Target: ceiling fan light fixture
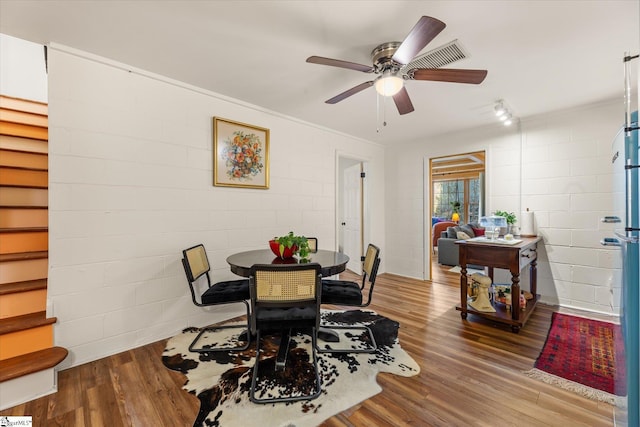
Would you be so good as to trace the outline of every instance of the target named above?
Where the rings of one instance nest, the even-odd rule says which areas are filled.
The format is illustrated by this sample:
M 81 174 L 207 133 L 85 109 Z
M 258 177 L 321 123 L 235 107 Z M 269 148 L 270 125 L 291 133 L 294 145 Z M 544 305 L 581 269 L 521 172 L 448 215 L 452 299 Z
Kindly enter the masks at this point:
M 378 93 L 383 96 L 392 96 L 396 94 L 403 88 L 404 82 L 402 78 L 394 74 L 389 71 L 385 71 L 381 76 L 376 79 L 375 84 L 375 88 Z

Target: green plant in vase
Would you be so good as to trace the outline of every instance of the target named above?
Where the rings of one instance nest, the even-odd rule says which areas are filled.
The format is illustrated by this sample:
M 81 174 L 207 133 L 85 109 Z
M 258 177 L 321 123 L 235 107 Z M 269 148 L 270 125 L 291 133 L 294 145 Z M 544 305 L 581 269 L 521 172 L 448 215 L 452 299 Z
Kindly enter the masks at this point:
M 511 232 L 513 226 L 517 221 L 517 219 L 515 213 L 511 212 L 497 210 L 493 215 L 505 217 L 507 224 L 508 233 L 509 232 Z
M 297 255 L 303 260 L 309 258 L 310 251 L 306 237 L 294 235 L 294 234 L 291 230 L 288 234 L 278 237 L 274 237 L 273 242 L 277 243 L 277 254 L 282 258 L 286 258 L 289 253 L 292 255 Z

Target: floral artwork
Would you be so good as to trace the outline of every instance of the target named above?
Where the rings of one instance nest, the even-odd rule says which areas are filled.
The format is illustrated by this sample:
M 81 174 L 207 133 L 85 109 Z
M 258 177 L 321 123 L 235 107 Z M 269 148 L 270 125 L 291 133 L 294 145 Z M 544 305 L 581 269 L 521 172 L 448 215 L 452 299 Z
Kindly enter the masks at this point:
M 221 186 L 268 189 L 269 172 L 268 159 L 269 130 L 245 124 L 214 117 L 214 186 Z
M 250 179 L 262 172 L 264 166 L 262 162 L 262 143 L 259 137 L 252 133 L 247 135 L 242 131 L 236 131 L 224 141 L 223 156 L 226 160 L 227 174 L 230 180 L 236 179 L 240 181 Z

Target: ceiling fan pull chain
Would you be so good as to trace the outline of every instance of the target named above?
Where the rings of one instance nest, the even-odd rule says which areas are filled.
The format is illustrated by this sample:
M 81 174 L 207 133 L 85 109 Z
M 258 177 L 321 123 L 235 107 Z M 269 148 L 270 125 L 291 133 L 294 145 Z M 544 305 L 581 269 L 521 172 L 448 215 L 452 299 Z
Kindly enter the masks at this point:
M 380 95 L 376 93 L 376 132 L 379 133 L 380 131 L 380 126 L 379 128 L 380 120 Z
M 380 134 L 380 128 L 379 124 L 382 123 L 382 127 L 387 127 L 386 116 L 386 98 L 388 97 L 376 93 L 376 132 Z M 380 115 L 380 111 L 382 108 L 382 121 Z M 382 97 L 382 104 L 379 102 Z
M 386 122 L 386 101 L 388 97 L 380 95 L 378 95 L 383 97 L 383 104 L 382 109 L 383 119 L 382 123 L 383 127 L 386 127 L 387 123 Z

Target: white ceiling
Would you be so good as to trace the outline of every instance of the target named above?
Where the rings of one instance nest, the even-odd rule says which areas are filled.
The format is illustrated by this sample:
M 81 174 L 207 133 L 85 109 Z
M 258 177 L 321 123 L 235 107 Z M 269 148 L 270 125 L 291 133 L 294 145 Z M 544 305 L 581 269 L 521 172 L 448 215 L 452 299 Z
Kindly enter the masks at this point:
M 637 54 L 640 46 L 639 1 L 314 1 L 56 1 L 0 0 L 0 33 L 42 44 L 55 42 L 122 62 L 281 113 L 383 144 L 419 140 L 460 129 L 486 125 L 498 126 L 493 113 L 494 101 L 503 98 L 516 116 L 524 118 L 547 112 L 622 97 L 622 58 L 626 50 Z M 454 68 L 488 69 L 488 76 L 481 86 L 409 80 L 406 85 L 416 111 L 401 117 L 389 98 L 378 117 L 376 93 L 372 87 L 332 106 L 323 101 L 369 79 L 370 75 L 355 71 L 304 62 L 308 56 L 317 55 L 371 65 L 370 51 L 382 42 L 402 41 L 422 14 L 435 17 L 448 25 L 422 52 L 428 51 L 458 38 L 470 57 L 448 66 Z M 380 126 L 384 118 L 388 126 Z

